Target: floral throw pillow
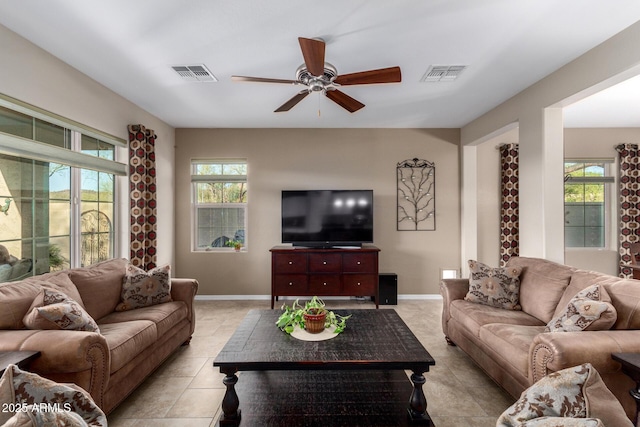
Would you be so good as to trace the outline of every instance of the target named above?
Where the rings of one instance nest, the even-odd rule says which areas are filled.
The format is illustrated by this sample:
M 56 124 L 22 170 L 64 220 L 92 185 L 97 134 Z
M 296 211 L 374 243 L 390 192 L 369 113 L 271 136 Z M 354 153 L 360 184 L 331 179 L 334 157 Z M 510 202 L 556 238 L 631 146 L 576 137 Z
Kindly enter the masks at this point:
M 633 427 L 621 404 L 605 384 L 597 370 L 589 362 L 579 365 L 550 373 L 523 392 L 518 400 L 501 414 L 496 423 L 496 427 L 571 426 L 599 426 Z M 582 424 L 569 421 L 573 418 L 591 422 Z M 558 424 L 545 424 L 549 420 L 558 420 L 558 416 L 562 422 Z M 601 420 L 600 424 L 593 424 L 594 420 Z
M 23 322 L 28 329 L 57 330 L 70 330 L 96 332 L 100 332 L 98 326 L 93 318 L 84 310 L 80 304 L 61 292 L 47 287 L 43 287 L 38 294 L 23 319 Z
M 9 410 L 0 411 L 0 422 L 7 422 L 3 426 L 65 426 L 73 427 L 80 426 L 107 427 L 107 419 L 104 413 L 94 402 L 89 393 L 74 384 L 60 384 L 33 373 L 21 370 L 15 365 L 9 365 L 0 379 L 0 403 Z M 42 404 L 47 406 L 48 410 L 39 410 Z M 20 407 L 20 411 L 10 411 L 14 407 Z
M 468 301 L 505 309 L 514 310 L 520 310 L 519 300 L 521 267 L 515 267 L 493 268 L 474 260 L 469 260 L 468 264 L 470 269 L 469 290 L 464 299 Z
M 563 312 L 549 322 L 545 328 L 545 332 L 574 332 L 586 330 L 608 330 L 613 326 L 617 318 L 617 314 L 615 308 L 609 303 L 603 300 L 603 295 L 606 291 L 599 285 L 593 285 L 581 291 L 572 298 L 568 303 Z
M 148 272 L 129 263 L 126 269 L 126 273 L 123 282 L 121 301 L 116 307 L 116 311 L 125 311 L 172 301 L 171 294 L 171 289 L 170 266 L 168 265 L 154 268 Z

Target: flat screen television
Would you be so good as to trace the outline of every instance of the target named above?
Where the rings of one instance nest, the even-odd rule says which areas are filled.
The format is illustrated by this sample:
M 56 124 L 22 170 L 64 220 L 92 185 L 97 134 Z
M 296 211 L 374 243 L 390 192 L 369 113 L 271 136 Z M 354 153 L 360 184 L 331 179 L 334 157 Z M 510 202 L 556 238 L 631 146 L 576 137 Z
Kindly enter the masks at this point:
M 291 243 L 296 246 L 317 247 L 360 246 L 364 243 L 373 243 L 373 190 L 284 190 L 282 194 L 282 243 Z

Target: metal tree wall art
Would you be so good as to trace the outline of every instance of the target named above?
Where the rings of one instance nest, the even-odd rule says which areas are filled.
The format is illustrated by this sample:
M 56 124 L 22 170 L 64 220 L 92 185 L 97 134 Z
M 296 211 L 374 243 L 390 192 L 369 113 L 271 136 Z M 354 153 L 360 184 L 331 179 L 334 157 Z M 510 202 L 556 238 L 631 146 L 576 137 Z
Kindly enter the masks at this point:
M 397 227 L 399 231 L 435 230 L 435 164 L 423 159 L 413 158 L 397 163 Z

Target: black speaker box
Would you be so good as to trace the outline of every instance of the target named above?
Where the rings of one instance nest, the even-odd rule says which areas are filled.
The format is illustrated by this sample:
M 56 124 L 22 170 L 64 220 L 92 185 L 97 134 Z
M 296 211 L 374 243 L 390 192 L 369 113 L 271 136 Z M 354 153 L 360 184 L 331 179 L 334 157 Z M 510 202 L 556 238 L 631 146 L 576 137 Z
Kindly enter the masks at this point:
M 379 305 L 397 305 L 397 274 L 393 273 L 379 273 Z

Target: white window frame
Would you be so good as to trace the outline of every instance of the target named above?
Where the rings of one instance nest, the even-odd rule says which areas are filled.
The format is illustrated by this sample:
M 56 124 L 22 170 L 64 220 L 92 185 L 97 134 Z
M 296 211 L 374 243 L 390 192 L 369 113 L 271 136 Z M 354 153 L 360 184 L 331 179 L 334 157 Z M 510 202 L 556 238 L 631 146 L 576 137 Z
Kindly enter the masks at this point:
M 71 143 L 69 148 L 59 147 L 11 134 L 0 132 L 0 153 L 8 156 L 50 163 L 57 163 L 71 167 L 71 177 L 70 188 L 71 192 L 70 257 L 70 268 L 79 267 L 81 259 L 80 248 L 82 234 L 80 228 L 80 202 L 81 184 L 80 179 L 81 169 L 88 169 L 114 175 L 113 202 L 114 209 L 113 216 L 113 256 L 117 257 L 120 252 L 120 230 L 118 206 L 120 182 L 128 175 L 128 164 L 118 162 L 119 154 L 128 145 L 125 140 L 111 135 L 3 94 L 0 94 L 0 106 L 36 119 L 59 126 L 71 132 Z M 93 137 L 114 147 L 114 160 L 94 156 L 81 152 L 81 139 L 82 135 Z
M 603 163 L 605 168 L 603 177 L 572 177 L 569 179 L 565 176 L 565 183 L 600 183 L 604 184 L 604 217 L 603 221 L 604 229 L 604 245 L 600 247 L 576 246 L 567 246 L 565 239 L 565 250 L 570 251 L 582 251 L 617 250 L 612 246 L 617 239 L 612 235 L 617 229 L 617 213 L 616 204 L 617 192 L 616 187 L 617 179 L 615 173 L 617 163 L 615 159 L 611 158 L 565 158 L 563 165 L 567 163 Z
M 244 209 L 244 238 L 243 251 L 248 251 L 248 201 L 244 203 L 197 203 L 197 184 L 204 182 L 220 182 L 224 183 L 235 182 L 243 182 L 248 183 L 248 171 L 246 175 L 196 175 L 196 169 L 197 165 L 210 164 L 246 164 L 248 169 L 248 163 L 246 158 L 209 158 L 205 159 L 191 159 L 191 215 L 192 219 L 191 230 L 192 252 L 205 252 L 222 253 L 234 252 L 234 248 L 230 247 L 198 247 L 198 209 L 225 208 L 240 208 Z

